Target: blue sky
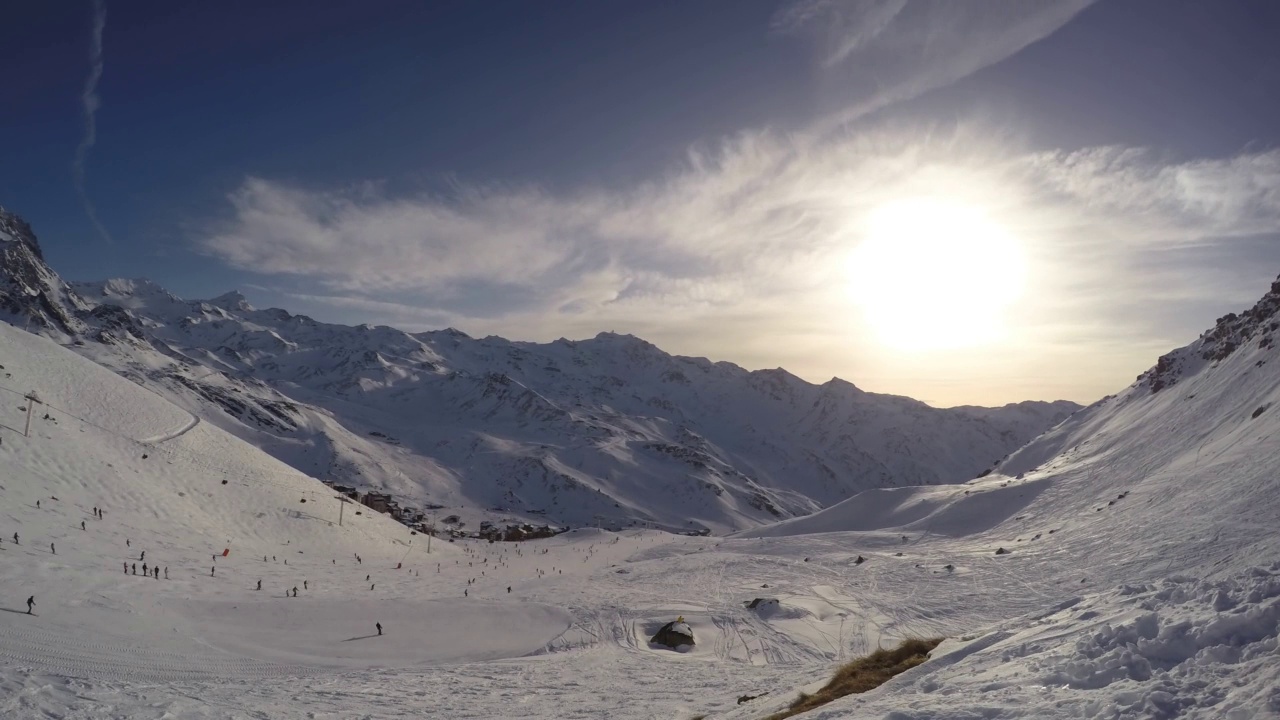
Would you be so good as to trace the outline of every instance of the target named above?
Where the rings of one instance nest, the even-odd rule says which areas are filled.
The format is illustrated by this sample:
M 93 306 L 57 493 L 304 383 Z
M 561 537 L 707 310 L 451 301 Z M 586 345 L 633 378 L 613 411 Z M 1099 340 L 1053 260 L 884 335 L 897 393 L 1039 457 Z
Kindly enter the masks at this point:
M 871 390 L 908 394 L 937 404 L 1065 397 L 1085 402 L 1121 388 L 1163 352 L 1256 298 L 1280 270 L 1280 54 L 1269 30 L 1280 26 L 1280 5 L 1264 1 L 855 2 L 842 0 L 683 2 L 92 3 L 87 0 L 8 7 L 0 36 L 0 203 L 31 221 L 54 268 L 70 279 L 147 276 L 184 297 L 208 297 L 237 287 L 253 301 L 340 322 L 388 324 L 413 330 L 452 325 L 471 333 L 537 340 L 631 331 L 669 350 L 760 367 L 783 366 L 813 381 L 839 375 Z M 1025 257 L 1018 298 L 1003 309 L 1002 332 L 961 347 L 881 343 L 850 285 L 849 264 L 876 209 L 919 196 L 976 207 L 1014 237 Z M 925 339 L 962 320 L 929 312 L 927 303 L 894 314 Z M 976 270 L 957 287 L 983 296 L 1002 293 L 1013 281 Z M 84 193 L 102 226 L 96 228 L 73 181 L 77 147 L 83 147 Z M 101 20 L 101 73 L 90 94 L 95 19 Z M 950 304 L 935 283 L 919 291 L 936 307 Z M 87 143 L 86 97 L 95 131 Z

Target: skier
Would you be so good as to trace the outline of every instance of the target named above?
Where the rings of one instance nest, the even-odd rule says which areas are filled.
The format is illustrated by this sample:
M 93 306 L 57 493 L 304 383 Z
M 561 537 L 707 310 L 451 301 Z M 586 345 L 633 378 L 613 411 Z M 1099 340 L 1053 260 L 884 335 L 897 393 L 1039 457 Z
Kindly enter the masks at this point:
M 168 571 L 166 566 L 164 569 L 164 571 L 165 579 L 169 579 Z
M 367 574 L 366 577 L 366 581 L 369 581 L 370 579 L 370 575 Z
M 216 571 L 216 567 L 211 567 L 211 577 L 215 576 Z
M 140 561 L 145 560 L 145 551 L 146 550 L 142 551 L 139 559 Z
M 56 555 L 56 549 L 54 543 L 51 542 L 50 546 L 51 548 L 51 553 Z
M 160 573 L 160 569 L 157 565 L 156 567 L 153 567 L 154 576 L 158 581 Z
M 27 614 L 32 614 L 32 608 L 34 604 L 34 596 L 30 596 L 27 601 L 28 609 Z
M 382 627 L 379 621 L 378 623 L 375 623 L 377 630 L 378 635 L 381 636 L 382 634 Z
M 510 594 L 512 589 L 511 586 L 508 586 L 507 589 L 507 593 Z
M 304 580 L 304 589 L 308 589 L 308 585 L 306 580 Z
M 19 539 L 19 534 L 15 532 L 13 536 L 15 545 L 20 544 Z
M 373 591 L 376 586 L 376 584 L 371 584 L 370 590 Z
M 136 576 L 137 572 L 137 565 L 135 562 L 132 566 L 132 574 Z
M 123 567 L 123 573 L 127 575 L 129 571 L 127 562 L 123 562 L 125 563 L 122 563 Z
M 146 563 L 144 562 L 142 566 L 144 576 L 148 574 L 148 567 Z
M 82 528 L 82 531 L 86 530 L 85 525 L 85 521 L 82 520 L 81 524 Z
M 40 504 L 40 500 L 38 500 L 37 499 L 36 504 L 37 509 L 40 509 L 41 505 Z
M 260 579 L 257 581 L 257 585 L 256 590 L 260 591 L 262 586 L 262 582 Z
M 297 590 L 296 586 L 292 588 L 293 597 L 297 598 Z
M 131 547 L 131 541 L 128 539 L 126 539 L 126 545 L 127 547 Z
M 464 588 L 464 597 L 467 597 L 468 595 L 468 590 Z

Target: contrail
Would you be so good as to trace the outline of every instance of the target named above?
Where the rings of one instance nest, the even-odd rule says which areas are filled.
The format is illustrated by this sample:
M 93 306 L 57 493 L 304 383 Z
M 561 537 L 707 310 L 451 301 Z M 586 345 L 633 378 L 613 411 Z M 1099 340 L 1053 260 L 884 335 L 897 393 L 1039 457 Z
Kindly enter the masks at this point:
M 75 188 L 87 215 L 100 235 L 107 243 L 112 244 L 112 238 L 99 219 L 92 203 L 89 199 L 84 187 L 86 158 L 89 150 L 96 143 L 96 129 L 95 116 L 100 104 L 100 99 L 97 93 L 97 85 L 103 73 L 103 33 L 106 21 L 106 10 L 104 0 L 93 0 L 93 24 L 90 51 L 91 69 L 81 96 L 84 125 L 84 133 L 76 151 L 72 169 Z

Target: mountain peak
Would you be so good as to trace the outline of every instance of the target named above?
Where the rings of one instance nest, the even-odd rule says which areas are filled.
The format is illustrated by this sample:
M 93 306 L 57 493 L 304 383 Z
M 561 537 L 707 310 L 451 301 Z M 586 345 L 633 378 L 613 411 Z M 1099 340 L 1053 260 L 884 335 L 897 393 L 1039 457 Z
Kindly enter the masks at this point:
M 206 301 L 207 304 L 227 310 L 243 312 L 253 311 L 254 309 L 248 302 L 244 295 L 238 291 L 233 290 Z
M 18 242 L 28 247 L 38 260 L 44 261 L 42 251 L 29 224 L 19 216 L 8 211 L 0 205 L 0 242 Z

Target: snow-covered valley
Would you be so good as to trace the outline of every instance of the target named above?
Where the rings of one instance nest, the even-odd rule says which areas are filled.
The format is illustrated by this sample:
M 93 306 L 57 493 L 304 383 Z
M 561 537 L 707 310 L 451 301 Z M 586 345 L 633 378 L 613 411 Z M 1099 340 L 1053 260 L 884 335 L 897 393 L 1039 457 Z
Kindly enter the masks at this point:
M 0 717 L 220 718 L 293 717 L 762 718 L 828 677 L 836 663 L 910 636 L 946 636 L 930 660 L 866 694 L 846 698 L 802 717 L 910 720 L 1036 718 L 1268 718 L 1280 716 L 1280 459 L 1275 450 L 1280 374 L 1272 339 L 1280 326 L 1280 283 L 1249 313 L 1225 318 L 1192 345 L 1168 355 L 1129 388 L 1089 407 L 1017 450 L 984 477 L 955 483 L 854 483 L 828 501 L 753 479 L 779 499 L 805 497 L 818 512 L 769 523 L 736 505 L 720 508 L 714 537 L 690 537 L 647 528 L 586 529 L 525 543 L 431 540 L 367 508 L 346 506 L 284 451 L 139 369 L 154 340 L 94 342 L 84 316 L 123 316 L 85 303 L 63 321 L 73 332 L 43 337 L 0 323 L 0 603 Z M 682 615 L 698 640 L 687 654 L 651 646 L 649 636 Z M 539 405 L 496 392 L 474 400 L 495 418 Z M 264 382 L 232 373 L 222 376 L 260 389 L 243 414 L 266 398 L 301 406 Z M 814 438 L 848 414 L 813 417 Z M 533 416 L 514 415 L 494 424 L 514 433 Z M 22 312 L 63 307 L 47 298 L 21 304 Z M 654 372 L 695 362 L 657 358 Z M 729 397 L 692 394 L 688 407 Z M 638 433 L 633 414 L 609 420 Z M 25 434 L 30 388 L 40 393 Z M 142 565 L 162 568 L 160 577 L 143 578 Z M 176 359 L 193 376 L 206 370 Z M 316 423 L 322 410 L 296 415 Z

